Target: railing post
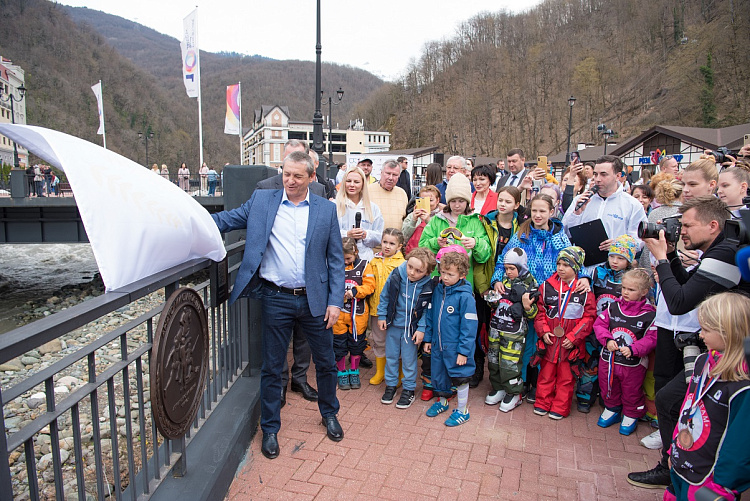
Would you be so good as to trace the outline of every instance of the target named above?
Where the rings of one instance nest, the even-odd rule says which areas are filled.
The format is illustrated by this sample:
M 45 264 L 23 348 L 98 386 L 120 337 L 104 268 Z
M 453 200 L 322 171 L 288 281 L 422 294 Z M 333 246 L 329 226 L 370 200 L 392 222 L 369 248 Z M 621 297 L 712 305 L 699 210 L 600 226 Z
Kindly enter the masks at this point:
M 185 442 L 185 438 L 184 436 L 178 439 L 171 440 L 173 451 L 177 453 L 178 457 L 175 462 L 172 472 L 174 477 L 183 477 L 187 472 L 187 463 Z
M 11 480 L 11 474 L 9 460 L 9 454 L 7 448 L 7 439 L 5 431 L 4 414 L 4 405 L 1 390 L 0 392 L 0 499 L 13 499 L 13 492 Z

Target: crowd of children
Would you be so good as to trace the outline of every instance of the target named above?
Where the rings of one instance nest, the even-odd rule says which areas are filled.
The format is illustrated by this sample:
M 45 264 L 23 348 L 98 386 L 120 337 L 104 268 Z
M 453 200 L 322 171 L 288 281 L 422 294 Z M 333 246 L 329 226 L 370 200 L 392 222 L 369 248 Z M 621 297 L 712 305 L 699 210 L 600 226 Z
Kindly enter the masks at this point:
M 456 407 L 445 421 L 445 426 L 458 426 L 471 419 L 468 406 L 469 384 L 483 358 L 475 357 L 477 350 L 486 351 L 490 388 L 484 402 L 508 413 L 526 401 L 533 405 L 533 414 L 559 420 L 569 416 L 575 395 L 578 412 L 588 413 L 597 399 L 604 405 L 597 424 L 604 429 L 618 423 L 620 435 L 631 435 L 653 406 L 653 378 L 646 377 L 656 344 L 654 283 L 650 271 L 638 266 L 638 242 L 628 234 L 613 238 L 606 261 L 589 276 L 584 271 L 585 252 L 571 244 L 555 212 L 555 201 L 545 193 L 530 199 L 527 218 L 520 222 L 518 190 L 512 187 L 499 189 L 497 209 L 484 216 L 470 211 L 467 179 L 457 173 L 446 189 L 447 208 L 442 210 L 432 186 L 425 187 L 420 194 L 431 201 L 429 214 L 425 208 L 406 225 L 411 244 L 406 252 L 403 231 L 387 227 L 382 234 L 381 250 L 369 263 L 359 259 L 356 242 L 348 237 L 343 240 L 346 269 L 345 307 L 334 331 L 340 390 L 360 388 L 358 362 L 366 346 L 364 334 L 369 322 L 369 344 L 376 358 L 376 371 L 369 384 L 384 384 L 382 404 L 393 404 L 399 387 L 403 386 L 395 407 L 406 410 L 414 403 L 421 363 L 422 401 L 438 397 L 425 411 L 432 418 L 450 409 L 449 399 L 455 397 Z M 704 339 L 711 350 L 696 363 L 696 378 L 692 379 L 673 447 L 673 489 L 679 493 L 713 477 L 711 467 L 717 460 L 716 449 L 700 449 L 705 440 L 719 445 L 730 427 L 734 409 L 748 398 L 747 367 L 739 356 L 742 333 L 730 324 L 743 319 L 750 327 L 750 299 L 731 294 L 726 304 L 716 297 L 706 300 L 699 313 Z M 697 417 L 718 425 L 703 436 L 694 423 Z M 704 401 L 711 384 L 728 394 Z M 477 341 L 486 329 L 486 345 Z

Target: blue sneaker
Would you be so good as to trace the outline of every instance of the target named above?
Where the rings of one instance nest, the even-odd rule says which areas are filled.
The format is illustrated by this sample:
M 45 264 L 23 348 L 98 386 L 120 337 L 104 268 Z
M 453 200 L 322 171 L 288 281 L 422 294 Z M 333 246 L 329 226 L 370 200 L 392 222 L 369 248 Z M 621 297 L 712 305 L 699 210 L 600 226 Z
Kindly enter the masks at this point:
M 606 428 L 620 421 L 620 413 L 613 411 L 609 409 L 605 409 L 598 420 L 597 424 L 599 427 Z
M 469 420 L 470 416 L 469 412 L 464 413 L 460 412 L 457 408 L 451 414 L 447 420 L 445 421 L 445 425 L 449 427 L 453 427 L 458 426 L 464 423 Z
M 622 435 L 628 436 L 634 432 L 637 427 L 638 422 L 637 419 L 628 417 L 629 416 L 624 416 L 619 428 L 619 433 Z
M 351 388 L 349 375 L 349 371 L 338 371 L 337 379 L 338 385 L 338 390 L 350 390 Z
M 449 407 L 447 403 L 442 404 L 440 399 L 433 403 L 431 407 L 425 412 L 428 417 L 435 417 L 439 414 L 448 410 Z

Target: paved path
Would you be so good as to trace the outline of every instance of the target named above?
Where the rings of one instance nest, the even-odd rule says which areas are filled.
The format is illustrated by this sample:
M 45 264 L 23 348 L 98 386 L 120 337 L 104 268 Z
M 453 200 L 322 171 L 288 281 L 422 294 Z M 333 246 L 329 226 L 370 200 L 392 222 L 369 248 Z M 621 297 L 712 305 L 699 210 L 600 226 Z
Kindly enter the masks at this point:
M 257 433 L 227 495 L 229 501 L 268 499 L 331 499 L 456 500 L 491 499 L 518 500 L 612 500 L 661 500 L 662 491 L 634 488 L 626 482 L 626 473 L 653 467 L 658 459 L 658 452 L 645 449 L 639 443 L 640 438 L 652 431 L 647 424 L 640 423 L 637 432 L 629 437 L 620 436 L 616 425 L 606 430 L 597 427 L 598 407 L 587 415 L 573 411 L 571 416 L 560 421 L 534 415 L 530 404 L 525 403 L 507 415 L 483 403 L 490 384 L 486 378 L 478 388 L 470 390 L 470 421 L 456 428 L 447 428 L 443 423 L 447 413 L 434 418 L 425 417 L 425 412 L 431 403 L 419 400 L 419 382 L 416 402 L 408 409 L 400 410 L 380 403 L 383 386 L 370 386 L 368 382 L 374 370 L 363 371 L 363 389 L 338 392 L 341 405 L 339 419 L 345 432 L 345 439 L 337 444 L 327 439 L 316 404 L 303 400 L 299 394 L 289 392 L 287 405 L 282 411 L 282 428 L 279 434 L 281 455 L 270 461 L 260 454 L 261 432 Z

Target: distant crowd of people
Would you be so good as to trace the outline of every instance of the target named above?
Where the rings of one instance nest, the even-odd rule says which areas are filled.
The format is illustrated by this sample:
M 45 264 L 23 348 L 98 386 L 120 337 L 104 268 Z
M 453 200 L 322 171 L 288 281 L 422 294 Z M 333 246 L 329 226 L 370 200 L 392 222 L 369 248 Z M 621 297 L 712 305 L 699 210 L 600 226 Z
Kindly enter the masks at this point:
M 195 194 L 201 196 L 216 196 L 216 189 L 220 180 L 223 184 L 223 171 L 221 175 L 212 167 L 208 167 L 207 163 L 203 162 L 198 172 L 198 189 Z M 153 163 L 151 170 L 153 173 L 162 177 L 176 184 L 184 191 L 190 193 L 191 189 L 190 181 L 191 175 L 189 170 L 183 161 L 178 169 L 176 178 L 171 177 L 169 170 L 166 164 L 162 164 L 160 169 L 159 164 Z
M 25 168 L 29 196 L 41 197 L 56 196 L 60 196 L 59 188 L 60 180 L 58 176 L 49 165 L 35 164 L 34 166 Z

